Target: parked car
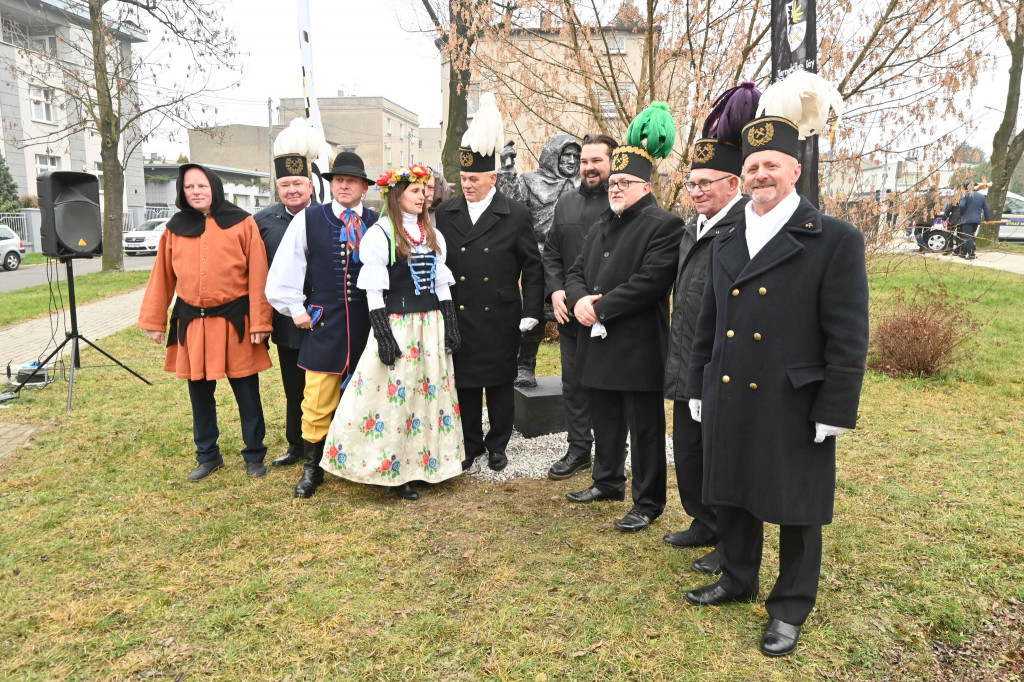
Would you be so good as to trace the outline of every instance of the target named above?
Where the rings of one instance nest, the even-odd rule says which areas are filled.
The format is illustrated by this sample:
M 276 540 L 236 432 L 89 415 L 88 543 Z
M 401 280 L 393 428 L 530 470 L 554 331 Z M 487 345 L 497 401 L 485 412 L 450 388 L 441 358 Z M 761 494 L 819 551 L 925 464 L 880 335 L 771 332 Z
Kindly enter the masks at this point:
M 20 237 L 9 228 L 4 225 L 0 225 L 0 258 L 0 262 L 4 270 L 11 271 L 18 269 L 26 250 Z
M 147 220 L 139 225 L 136 229 L 123 233 L 122 241 L 123 251 L 126 255 L 151 255 L 157 252 L 159 240 L 169 219 L 165 218 Z

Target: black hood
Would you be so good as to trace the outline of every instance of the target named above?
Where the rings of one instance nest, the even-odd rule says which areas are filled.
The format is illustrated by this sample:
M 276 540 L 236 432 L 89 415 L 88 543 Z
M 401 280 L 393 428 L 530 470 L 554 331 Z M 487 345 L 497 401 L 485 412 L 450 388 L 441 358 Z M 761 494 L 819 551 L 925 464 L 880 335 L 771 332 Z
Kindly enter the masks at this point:
M 227 229 L 243 221 L 250 213 L 225 200 L 222 181 L 216 173 L 198 164 L 184 164 L 179 167 L 176 185 L 176 205 L 180 210 L 167 222 L 167 229 L 178 236 L 199 236 L 205 231 L 206 216 L 189 205 L 184 192 L 184 176 L 188 169 L 200 169 L 208 178 L 212 193 L 211 216 L 219 227 Z

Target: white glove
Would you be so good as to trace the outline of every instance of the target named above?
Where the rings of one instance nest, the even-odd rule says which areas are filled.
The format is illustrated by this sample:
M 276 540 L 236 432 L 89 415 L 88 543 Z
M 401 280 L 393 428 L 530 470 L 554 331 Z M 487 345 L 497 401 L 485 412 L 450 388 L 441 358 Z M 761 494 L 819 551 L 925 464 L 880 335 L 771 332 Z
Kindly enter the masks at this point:
M 815 434 L 814 443 L 822 443 L 826 437 L 833 436 L 838 436 L 843 434 L 849 429 L 819 423 L 815 423 Z
M 519 327 L 521 332 L 526 332 L 531 330 L 539 324 L 539 320 L 535 318 L 526 317 L 521 319 Z
M 689 399 L 688 404 L 691 416 L 692 419 L 697 422 L 701 422 L 702 400 L 698 399 Z
M 591 338 L 599 338 L 603 339 L 607 337 L 608 334 L 606 329 L 603 324 L 599 322 L 595 322 L 591 328 Z

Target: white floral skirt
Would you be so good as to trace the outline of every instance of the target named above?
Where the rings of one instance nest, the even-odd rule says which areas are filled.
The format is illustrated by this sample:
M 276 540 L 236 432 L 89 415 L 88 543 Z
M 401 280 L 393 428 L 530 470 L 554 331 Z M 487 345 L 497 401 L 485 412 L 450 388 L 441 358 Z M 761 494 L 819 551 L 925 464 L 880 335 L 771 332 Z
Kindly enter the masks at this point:
M 327 472 L 355 482 L 387 486 L 397 486 L 412 481 L 438 482 L 462 474 L 464 443 L 452 358 L 444 351 L 444 322 L 439 310 L 424 313 L 394 314 L 389 316 L 393 332 L 403 354 L 392 369 L 379 360 L 376 342 L 372 336 L 341 399 L 327 435 L 321 466 Z

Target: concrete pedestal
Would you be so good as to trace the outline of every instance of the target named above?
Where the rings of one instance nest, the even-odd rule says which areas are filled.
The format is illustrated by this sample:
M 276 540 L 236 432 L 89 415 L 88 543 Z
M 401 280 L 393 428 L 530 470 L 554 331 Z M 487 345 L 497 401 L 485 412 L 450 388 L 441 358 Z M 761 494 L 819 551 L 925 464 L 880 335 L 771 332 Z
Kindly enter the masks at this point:
M 567 431 L 567 425 L 563 407 L 561 380 L 559 376 L 537 377 L 538 386 L 531 388 L 515 388 L 514 401 L 514 428 L 528 438 L 559 432 Z

